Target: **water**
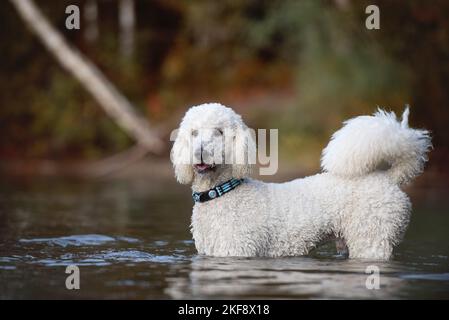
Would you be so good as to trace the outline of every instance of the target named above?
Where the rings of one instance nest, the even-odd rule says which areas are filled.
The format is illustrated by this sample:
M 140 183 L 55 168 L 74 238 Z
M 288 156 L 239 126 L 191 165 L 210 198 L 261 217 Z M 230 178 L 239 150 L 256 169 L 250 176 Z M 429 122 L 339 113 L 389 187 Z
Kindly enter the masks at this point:
M 393 261 L 380 263 L 344 259 L 337 256 L 333 245 L 324 245 L 309 256 L 277 259 L 243 258 L 211 258 L 197 255 L 188 229 L 192 202 L 188 187 L 178 185 L 171 179 L 150 181 L 146 178 L 134 179 L 119 179 L 93 182 L 56 179 L 4 180 L 0 184 L 0 299 L 20 298 L 111 298 L 143 299 L 186 298 L 200 299 L 211 298 L 358 298 L 396 299 L 407 298 L 449 298 L 449 215 L 447 200 L 443 197 L 433 205 L 422 203 L 415 208 L 405 240 L 398 248 Z M 73 263 L 79 266 L 81 275 L 81 290 L 67 290 L 65 286 L 65 268 Z M 379 290 L 368 290 L 365 285 L 367 277 L 366 267 L 374 264 L 379 267 L 381 274 Z

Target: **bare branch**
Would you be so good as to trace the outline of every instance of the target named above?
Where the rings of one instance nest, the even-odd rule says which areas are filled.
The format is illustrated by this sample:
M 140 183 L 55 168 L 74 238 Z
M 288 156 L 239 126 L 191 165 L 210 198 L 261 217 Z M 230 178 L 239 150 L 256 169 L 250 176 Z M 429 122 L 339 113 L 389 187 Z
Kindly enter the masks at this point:
M 129 102 L 114 86 L 93 63 L 88 60 L 80 51 L 70 45 L 55 28 L 54 29 L 32 0 L 10 0 L 23 20 L 25 21 L 28 27 L 42 42 L 45 46 L 68 72 L 74 76 L 95 99 L 111 118 L 115 120 L 117 124 L 140 144 L 152 152 L 159 153 L 164 149 L 164 142 L 150 129 L 148 122 L 143 116 L 139 115 Z

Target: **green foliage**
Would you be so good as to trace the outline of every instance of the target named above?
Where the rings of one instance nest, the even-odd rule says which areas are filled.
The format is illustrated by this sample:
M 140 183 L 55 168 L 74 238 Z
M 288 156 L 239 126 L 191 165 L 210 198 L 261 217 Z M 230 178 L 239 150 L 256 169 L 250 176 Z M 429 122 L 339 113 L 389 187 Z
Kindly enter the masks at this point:
M 444 57 L 448 57 L 447 35 L 449 28 L 447 10 L 437 10 L 434 5 L 414 1 L 400 5 L 384 0 L 378 2 L 381 7 L 381 31 L 370 31 L 365 28 L 365 8 L 368 2 L 349 2 L 346 8 L 338 6 L 336 1 L 312 0 L 189 1 L 183 2 L 136 1 L 137 25 L 135 55 L 128 60 L 121 57 L 118 50 L 117 1 L 100 1 L 100 37 L 95 44 L 86 43 L 80 31 L 68 31 L 63 28 L 65 4 L 82 4 L 82 1 L 45 1 L 38 3 L 57 28 L 75 45 L 82 50 L 131 101 L 155 123 L 172 123 L 190 105 L 207 101 L 221 101 L 238 107 L 252 127 L 280 128 L 281 149 L 285 156 L 310 162 L 314 161 L 331 133 L 340 126 L 342 120 L 350 116 L 372 112 L 379 106 L 401 111 L 405 103 L 412 103 L 412 117 L 417 114 L 424 126 L 435 125 L 438 139 L 449 141 L 449 135 L 442 135 L 448 113 L 441 111 L 449 102 L 447 85 L 449 69 Z M 0 64 L 0 127 L 2 131 L 0 155 L 49 157 L 96 157 L 125 148 L 133 143 L 103 112 L 81 86 L 62 70 L 23 25 L 7 2 L 0 2 L 0 49 L 4 56 Z M 311 159 L 300 158 L 298 154 L 310 154 Z M 427 41 L 416 42 L 421 37 Z
M 389 107 L 398 106 L 409 100 L 408 77 L 406 69 L 387 55 L 364 27 L 364 22 L 352 10 L 340 10 L 321 1 L 275 1 L 269 6 L 264 18 L 256 23 L 250 28 L 249 39 L 259 49 L 276 46 L 277 54 L 290 63 L 296 74 L 297 102 L 285 115 L 286 126 L 300 134 L 318 137 L 329 134 L 325 128 L 333 130 L 340 120 L 350 114 L 373 111 L 376 105 Z

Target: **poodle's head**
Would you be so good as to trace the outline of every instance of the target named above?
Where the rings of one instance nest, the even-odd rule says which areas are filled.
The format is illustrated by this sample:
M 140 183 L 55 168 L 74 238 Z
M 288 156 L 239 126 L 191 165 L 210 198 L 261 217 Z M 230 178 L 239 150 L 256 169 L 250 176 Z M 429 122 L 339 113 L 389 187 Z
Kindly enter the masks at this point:
M 180 125 L 171 153 L 171 158 L 174 166 L 176 178 L 180 183 L 187 184 L 192 183 L 196 177 L 202 179 L 209 179 L 212 183 L 217 180 L 221 180 L 233 178 L 244 178 L 250 174 L 251 167 L 255 162 L 255 152 L 256 148 L 254 134 L 243 122 L 240 116 L 231 109 L 217 103 L 208 103 L 190 108 L 185 115 Z

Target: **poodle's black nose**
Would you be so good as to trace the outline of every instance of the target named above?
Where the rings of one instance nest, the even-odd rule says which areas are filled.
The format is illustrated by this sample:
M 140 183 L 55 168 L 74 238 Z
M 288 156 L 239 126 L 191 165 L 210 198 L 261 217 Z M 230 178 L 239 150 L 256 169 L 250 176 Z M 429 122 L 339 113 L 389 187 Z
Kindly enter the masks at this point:
M 196 162 L 203 163 L 210 163 L 213 158 L 213 152 L 206 150 L 201 146 L 201 147 L 195 149 L 194 155 Z

